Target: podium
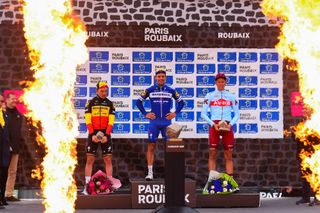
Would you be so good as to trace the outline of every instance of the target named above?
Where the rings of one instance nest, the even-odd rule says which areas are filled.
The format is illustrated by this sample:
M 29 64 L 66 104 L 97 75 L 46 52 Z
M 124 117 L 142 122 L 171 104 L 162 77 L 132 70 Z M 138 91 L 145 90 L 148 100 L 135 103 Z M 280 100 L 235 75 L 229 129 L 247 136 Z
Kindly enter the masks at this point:
M 185 206 L 185 183 L 184 179 L 185 175 L 185 156 L 184 149 L 185 149 L 183 140 L 178 138 L 174 139 L 170 139 L 166 142 L 165 161 L 165 202 L 164 206 L 160 206 L 152 212 L 159 213 L 190 213 L 199 212 L 189 207 Z

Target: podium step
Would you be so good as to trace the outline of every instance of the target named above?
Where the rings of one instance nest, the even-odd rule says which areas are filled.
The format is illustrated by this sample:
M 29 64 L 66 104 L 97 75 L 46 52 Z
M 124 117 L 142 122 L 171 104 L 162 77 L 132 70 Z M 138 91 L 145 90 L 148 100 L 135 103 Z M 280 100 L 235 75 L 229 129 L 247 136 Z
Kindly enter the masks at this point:
M 196 204 L 197 208 L 220 208 L 241 207 L 259 207 L 260 205 L 260 194 L 258 193 L 244 193 L 238 192 L 240 193 L 236 193 L 228 195 L 207 195 L 197 194 L 196 197 Z
M 132 198 L 131 193 L 125 193 L 127 194 L 119 193 L 113 193 L 115 194 L 101 195 L 78 195 L 77 199 L 75 203 L 75 208 L 78 209 L 131 209 L 132 207 Z

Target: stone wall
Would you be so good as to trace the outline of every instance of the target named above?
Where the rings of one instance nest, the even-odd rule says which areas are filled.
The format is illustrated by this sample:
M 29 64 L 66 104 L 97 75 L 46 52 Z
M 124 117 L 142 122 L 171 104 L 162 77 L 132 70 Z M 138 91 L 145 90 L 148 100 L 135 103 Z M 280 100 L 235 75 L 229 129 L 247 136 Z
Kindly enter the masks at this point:
M 116 33 L 118 28 L 119 35 L 105 40 L 88 39 L 87 45 L 92 47 L 97 46 L 137 46 L 134 30 L 141 25 L 165 25 L 169 26 L 182 25 L 189 28 L 187 32 L 193 36 L 193 40 L 180 46 L 183 47 L 214 47 L 222 47 L 239 48 L 243 47 L 252 48 L 262 48 L 273 47 L 277 42 L 279 20 L 271 23 L 263 15 L 259 6 L 260 1 L 219 0 L 215 1 L 196 1 L 192 0 L 170 1 L 135 1 L 131 0 L 107 1 L 98 0 L 92 1 L 74 1 L 74 7 L 90 29 L 103 29 L 107 27 Z M 299 186 L 299 173 L 296 157 L 296 144 L 291 138 L 283 139 L 237 139 L 234 153 L 235 161 L 235 176 L 241 185 L 258 187 L 269 186 L 283 186 L 290 185 Z M 19 2 L 2 0 L 0 4 L 0 88 L 21 89 L 25 86 L 19 82 L 32 79 L 22 27 L 22 17 Z M 146 149 L 146 139 L 114 139 L 114 173 L 124 181 L 125 186 L 129 185 L 129 178 L 143 178 L 146 171 L 145 153 Z M 34 129 L 25 124 L 24 131 L 26 140 L 24 144 L 23 149 L 19 163 L 17 185 L 19 187 L 37 187 L 39 182 L 30 178 L 31 170 L 40 160 L 44 150 L 36 144 Z M 197 186 L 203 185 L 207 174 L 207 164 L 208 152 L 206 139 L 187 139 L 186 144 L 186 176 L 197 180 Z M 290 92 L 298 90 L 298 79 L 296 73 L 285 70 L 283 65 L 284 105 L 284 125 L 286 129 L 298 122 L 301 118 L 290 117 Z M 222 42 L 213 39 L 212 28 L 223 29 L 236 29 L 240 31 L 253 30 L 258 39 L 245 41 L 233 40 Z M 75 175 L 78 184 L 81 185 L 84 178 L 85 152 L 85 140 L 79 140 L 78 147 L 78 164 Z M 155 169 L 155 177 L 163 177 L 164 165 L 163 144 L 159 143 L 156 156 Z M 220 151 L 218 162 L 219 170 L 224 170 L 223 155 Z M 96 163 L 95 170 L 104 166 L 102 160 L 98 159 Z

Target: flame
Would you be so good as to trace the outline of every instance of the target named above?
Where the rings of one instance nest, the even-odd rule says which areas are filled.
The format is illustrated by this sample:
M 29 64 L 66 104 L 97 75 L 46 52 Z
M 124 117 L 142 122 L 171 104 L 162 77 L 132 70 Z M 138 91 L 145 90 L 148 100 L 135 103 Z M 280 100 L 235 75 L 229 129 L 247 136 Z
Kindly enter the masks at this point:
M 298 71 L 300 92 L 303 98 L 303 102 L 308 110 L 305 121 L 299 124 L 295 129 L 295 134 L 306 147 L 300 154 L 302 162 L 303 171 L 307 179 L 316 193 L 317 198 L 320 199 L 320 147 L 319 143 L 320 133 L 320 89 L 319 85 L 320 79 L 320 18 L 319 14 L 320 8 L 320 0 L 264 0 L 261 5 L 263 11 L 269 18 L 277 17 L 281 17 L 283 21 L 281 28 L 280 40 L 276 47 L 279 53 L 284 57 L 288 59 L 292 70 Z
M 77 142 L 75 138 L 78 134 L 78 123 L 77 118 L 72 101 L 74 84 L 76 79 L 76 66 L 85 62 L 88 57 L 87 49 L 85 43 L 87 37 L 84 25 L 72 14 L 71 3 L 69 0 L 23 0 L 24 30 L 25 36 L 29 51 L 29 57 L 32 64 L 31 68 L 34 72 L 34 82 L 28 82 L 23 99 L 28 108 L 28 112 L 27 116 L 32 119 L 34 125 L 40 129 L 41 135 L 38 134 L 37 141 L 45 146 L 46 150 L 46 154 L 40 167 L 36 170 L 34 175 L 39 177 L 39 169 L 41 169 L 42 180 L 41 185 L 43 193 L 46 212 L 74 212 L 74 204 L 76 197 L 76 187 L 73 173 L 77 164 L 76 151 L 76 144 Z

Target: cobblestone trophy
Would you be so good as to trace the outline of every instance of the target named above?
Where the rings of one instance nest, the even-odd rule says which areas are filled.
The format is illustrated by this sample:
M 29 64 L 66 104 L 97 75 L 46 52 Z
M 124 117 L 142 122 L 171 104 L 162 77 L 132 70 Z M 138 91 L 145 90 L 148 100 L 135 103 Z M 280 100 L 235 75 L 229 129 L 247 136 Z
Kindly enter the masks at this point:
M 222 131 L 230 131 L 230 129 L 227 122 L 223 120 L 221 120 L 220 122 L 219 120 L 218 127 L 219 125 L 219 130 Z
M 167 127 L 166 132 L 168 139 L 166 144 L 165 163 L 165 202 L 164 206 L 160 206 L 152 212 L 163 213 L 169 213 L 173 212 L 178 213 L 192 213 L 199 212 L 190 208 L 185 205 L 185 164 L 184 143 L 182 139 L 178 138 L 182 130 L 182 126 L 174 123 Z

